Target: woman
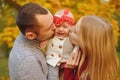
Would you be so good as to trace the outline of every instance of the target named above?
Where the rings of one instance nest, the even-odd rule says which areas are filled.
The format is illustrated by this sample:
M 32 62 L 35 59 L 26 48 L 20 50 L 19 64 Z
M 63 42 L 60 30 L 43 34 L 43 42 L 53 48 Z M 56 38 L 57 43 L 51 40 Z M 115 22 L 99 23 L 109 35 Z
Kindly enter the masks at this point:
M 73 44 L 79 46 L 81 51 L 81 56 L 80 54 L 76 54 L 71 57 L 67 62 L 65 65 L 64 74 L 64 80 L 115 80 L 117 70 L 119 62 L 118 63 L 118 58 L 116 52 L 115 46 L 113 33 L 113 29 L 111 25 L 108 22 L 101 18 L 96 16 L 88 15 L 87 16 L 83 16 L 77 23 L 76 26 L 71 29 L 70 34 L 70 39 Z M 74 67 L 77 65 L 78 65 L 78 67 Z

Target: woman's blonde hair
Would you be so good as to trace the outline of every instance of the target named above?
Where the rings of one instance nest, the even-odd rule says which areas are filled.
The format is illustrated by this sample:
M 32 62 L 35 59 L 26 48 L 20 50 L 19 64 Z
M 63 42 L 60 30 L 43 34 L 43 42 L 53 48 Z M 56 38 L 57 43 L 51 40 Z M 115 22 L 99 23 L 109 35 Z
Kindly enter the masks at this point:
M 82 74 L 79 72 L 77 73 L 79 74 L 81 79 L 84 80 L 86 79 L 86 76 L 89 76 L 91 80 L 115 80 L 117 70 L 119 62 L 118 63 L 118 58 L 116 52 L 115 46 L 113 33 L 113 29 L 111 25 L 108 22 L 101 18 L 96 16 L 88 15 L 87 16 L 83 16 L 77 23 L 76 25 L 79 30 L 78 36 L 79 36 L 80 41 L 79 45 L 82 51 L 82 56 L 79 65 L 78 72 L 79 70 L 80 72 L 81 67 L 84 63 L 87 58 L 87 66 L 83 73 Z

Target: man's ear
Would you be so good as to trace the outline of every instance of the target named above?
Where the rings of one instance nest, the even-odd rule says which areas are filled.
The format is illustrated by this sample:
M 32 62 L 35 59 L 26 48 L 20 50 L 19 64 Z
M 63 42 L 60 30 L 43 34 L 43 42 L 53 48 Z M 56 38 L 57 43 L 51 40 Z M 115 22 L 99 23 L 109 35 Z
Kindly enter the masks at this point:
M 31 32 L 26 32 L 25 35 L 29 40 L 33 40 L 36 39 L 36 35 L 37 36 L 35 33 Z

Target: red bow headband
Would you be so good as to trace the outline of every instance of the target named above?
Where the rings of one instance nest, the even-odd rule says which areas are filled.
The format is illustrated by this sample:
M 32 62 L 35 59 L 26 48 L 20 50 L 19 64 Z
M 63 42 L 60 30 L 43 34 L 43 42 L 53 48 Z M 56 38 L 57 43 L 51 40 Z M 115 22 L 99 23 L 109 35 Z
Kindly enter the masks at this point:
M 60 17 L 58 16 L 54 16 L 54 17 L 53 21 L 56 26 L 60 26 L 60 25 L 64 23 L 62 22 L 66 22 L 70 25 L 73 26 L 74 25 L 74 21 L 73 18 L 72 18 L 66 15 L 69 14 L 69 10 L 65 10 L 63 15 Z

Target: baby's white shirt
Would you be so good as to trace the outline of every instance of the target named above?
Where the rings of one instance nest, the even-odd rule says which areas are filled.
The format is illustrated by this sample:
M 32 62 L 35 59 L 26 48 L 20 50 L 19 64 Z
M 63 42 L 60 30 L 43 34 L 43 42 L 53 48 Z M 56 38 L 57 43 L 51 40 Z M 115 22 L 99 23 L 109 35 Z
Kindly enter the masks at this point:
M 66 62 L 70 56 L 70 55 L 73 50 L 73 46 L 69 39 L 69 37 L 65 37 L 64 39 L 60 39 L 60 38 L 56 36 L 51 39 L 50 40 L 47 46 L 46 59 L 48 64 L 54 67 L 56 67 L 56 65 L 60 62 L 61 63 L 62 62 Z

